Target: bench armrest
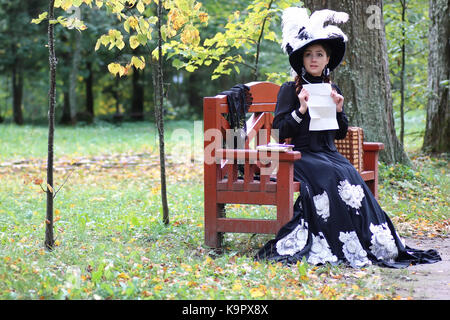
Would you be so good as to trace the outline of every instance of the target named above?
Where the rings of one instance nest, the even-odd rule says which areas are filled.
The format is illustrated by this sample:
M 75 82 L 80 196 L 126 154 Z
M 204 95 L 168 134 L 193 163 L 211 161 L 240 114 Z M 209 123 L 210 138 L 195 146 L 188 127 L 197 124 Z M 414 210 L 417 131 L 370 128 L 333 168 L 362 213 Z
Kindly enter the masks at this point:
M 384 149 L 384 145 L 383 143 L 375 142 L 363 142 L 363 149 L 365 152 L 368 151 L 379 151 Z
M 263 162 L 277 160 L 281 162 L 293 162 L 301 158 L 301 153 L 297 151 L 282 152 L 270 151 L 266 151 L 243 149 L 218 149 L 215 153 L 216 160 L 237 160 L 254 162 L 259 161 Z
M 363 145 L 363 152 L 364 170 L 369 170 L 374 171 L 375 175 L 375 180 L 377 183 L 378 179 L 378 165 L 379 151 L 384 149 L 384 145 L 383 143 L 373 142 L 364 142 Z

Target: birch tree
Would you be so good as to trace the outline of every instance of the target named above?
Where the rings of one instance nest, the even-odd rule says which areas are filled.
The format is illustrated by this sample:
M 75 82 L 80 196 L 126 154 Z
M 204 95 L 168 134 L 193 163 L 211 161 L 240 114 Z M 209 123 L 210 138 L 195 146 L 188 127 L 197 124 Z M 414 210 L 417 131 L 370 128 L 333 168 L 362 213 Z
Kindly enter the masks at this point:
M 120 22 L 122 29 L 110 29 L 107 34 L 100 36 L 95 46 L 96 51 L 105 46 L 110 50 L 114 49 L 123 50 L 127 45 L 133 50 L 140 46 L 144 47 L 147 51 L 147 56 L 138 56 L 132 55 L 128 61 L 116 61 L 108 64 L 108 71 L 117 78 L 128 75 L 134 69 L 143 70 L 149 62 L 153 67 L 153 73 L 155 96 L 155 117 L 158 130 L 160 159 L 162 215 L 164 224 L 169 224 L 169 215 L 167 199 L 165 164 L 164 121 L 163 113 L 164 95 L 164 80 L 162 71 L 163 57 L 170 46 L 166 44 L 163 48 L 163 43 L 175 38 L 188 46 L 196 46 L 201 41 L 197 25 L 208 23 L 208 14 L 203 11 L 201 3 L 194 0 L 77 0 L 53 0 L 54 8 L 60 8 L 67 12 L 73 7 L 79 7 L 84 4 L 90 7 L 103 8 Z M 68 28 L 73 28 L 80 31 L 86 29 L 84 23 L 76 16 L 67 17 L 63 15 L 50 19 L 48 24 L 53 25 L 58 23 Z M 38 23 L 47 18 L 47 12 L 41 14 L 38 18 L 32 21 Z M 156 33 L 156 43 L 154 40 Z

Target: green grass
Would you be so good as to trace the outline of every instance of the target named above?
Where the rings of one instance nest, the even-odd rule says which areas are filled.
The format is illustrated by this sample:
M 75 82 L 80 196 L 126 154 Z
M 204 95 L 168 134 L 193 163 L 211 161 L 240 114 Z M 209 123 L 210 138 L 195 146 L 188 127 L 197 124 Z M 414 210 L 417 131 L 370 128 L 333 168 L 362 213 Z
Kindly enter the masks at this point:
M 65 156 L 76 157 L 109 154 L 131 154 L 153 152 L 158 148 L 158 133 L 153 123 L 146 122 L 136 123 L 124 123 L 119 126 L 106 122 L 100 122 L 90 126 L 57 126 L 55 132 L 55 158 Z M 20 128 L 13 124 L 0 125 L 0 144 L 2 148 L 0 154 L 0 161 L 36 158 L 46 158 L 47 154 L 48 129 L 44 126 L 37 126 L 25 125 Z M 165 123 L 165 140 L 169 153 L 180 143 L 190 145 L 189 140 L 196 143 L 196 146 L 202 146 L 202 122 L 178 121 Z
M 116 126 L 101 124 L 91 127 L 56 127 L 56 158 L 77 159 L 82 156 L 123 155 L 144 154 L 136 164 L 111 166 L 108 158 L 97 157 L 93 165 L 73 167 L 61 165 L 54 175 L 57 189 L 69 177 L 55 199 L 55 226 L 56 248 L 51 252 L 44 250 L 45 208 L 45 196 L 39 185 L 34 184 L 35 179 L 45 179 L 46 135 L 46 127 L 0 125 L 0 138 L 2 149 L 0 158 L 0 299 L 360 299 L 397 299 L 395 288 L 382 285 L 380 268 L 372 267 L 357 271 L 343 266 L 326 266 L 314 267 L 302 262 L 289 267 L 267 262 L 254 262 L 253 255 L 272 235 L 225 234 L 223 253 L 219 253 L 204 246 L 203 221 L 203 170 L 201 161 L 176 163 L 179 142 L 184 140 L 183 154 L 190 154 L 190 158 L 199 159 L 187 140 L 194 140 L 196 148 L 202 148 L 202 137 L 194 133 L 194 125 L 189 122 L 171 122 L 166 125 L 167 148 L 169 152 L 168 171 L 168 189 L 170 212 L 170 226 L 162 224 L 159 192 L 159 173 L 157 147 L 153 125 L 145 123 Z M 401 224 L 400 232 L 407 235 L 420 233 L 436 237 L 437 229 L 448 217 L 448 161 L 441 159 L 416 157 L 414 161 L 418 169 L 401 166 L 380 166 L 381 178 L 380 203 L 395 221 Z M 229 216 L 268 217 L 276 215 L 273 207 L 235 206 L 227 206 Z M 14 162 L 23 159 L 33 159 L 27 167 L 14 166 Z
M 406 113 L 405 118 L 404 146 L 406 151 L 413 153 L 419 152 L 422 147 L 423 141 L 423 137 L 425 130 L 426 122 L 425 124 L 426 114 L 426 110 L 422 109 L 423 110 L 418 109 L 414 110 L 410 110 Z M 400 137 L 400 122 L 399 113 L 395 111 L 395 125 L 397 136 Z

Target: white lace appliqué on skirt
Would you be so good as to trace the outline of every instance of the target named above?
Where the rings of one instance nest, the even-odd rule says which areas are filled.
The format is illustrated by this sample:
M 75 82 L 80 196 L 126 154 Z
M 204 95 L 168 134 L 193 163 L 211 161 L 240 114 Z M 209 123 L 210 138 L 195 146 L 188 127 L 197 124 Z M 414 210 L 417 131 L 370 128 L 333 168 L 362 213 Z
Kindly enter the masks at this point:
M 364 197 L 364 192 L 361 186 L 359 185 L 352 185 L 346 180 L 340 182 L 338 186 L 338 191 L 341 198 L 346 204 L 353 208 L 358 209 L 361 207 L 361 202 Z M 359 214 L 358 210 L 356 213 Z
M 316 212 L 318 215 L 322 217 L 326 223 L 327 219 L 330 215 L 329 204 L 329 200 L 328 195 L 326 191 L 325 191 L 321 194 L 319 194 L 313 197 L 314 205 L 315 203 Z
M 367 257 L 367 252 L 363 249 L 355 231 L 349 232 L 340 232 L 339 240 L 344 243 L 342 250 L 345 257 L 352 267 L 357 268 L 363 267 L 363 266 L 371 264 L 371 263 Z
M 315 265 L 320 264 L 324 264 L 327 262 L 337 262 L 337 258 L 332 252 L 327 241 L 320 231 L 318 236 L 313 235 L 313 241 L 310 253 L 307 262 Z
M 288 255 L 292 256 L 296 253 L 303 249 L 306 244 L 308 237 L 308 223 L 301 219 L 301 223 L 291 232 L 283 238 L 277 241 L 276 245 L 276 249 L 279 255 Z
M 372 233 L 370 251 L 375 255 L 377 259 L 391 261 L 395 260 L 398 255 L 398 249 L 395 242 L 390 230 L 386 222 L 380 225 L 370 224 L 370 230 Z

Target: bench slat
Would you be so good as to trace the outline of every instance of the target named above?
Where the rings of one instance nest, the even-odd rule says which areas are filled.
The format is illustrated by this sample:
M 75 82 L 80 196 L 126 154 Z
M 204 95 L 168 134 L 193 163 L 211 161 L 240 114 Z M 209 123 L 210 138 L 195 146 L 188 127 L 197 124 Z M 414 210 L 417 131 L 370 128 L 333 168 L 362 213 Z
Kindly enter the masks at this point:
M 237 203 L 244 204 L 253 204 L 272 205 L 276 205 L 276 193 L 262 192 L 253 192 L 231 191 L 217 191 L 217 202 L 227 204 L 225 203 L 239 204 Z
M 252 233 L 258 233 L 267 234 L 276 233 L 280 227 L 279 223 L 275 220 L 252 219 L 232 218 L 217 218 L 217 230 L 220 232 L 229 232 Z

